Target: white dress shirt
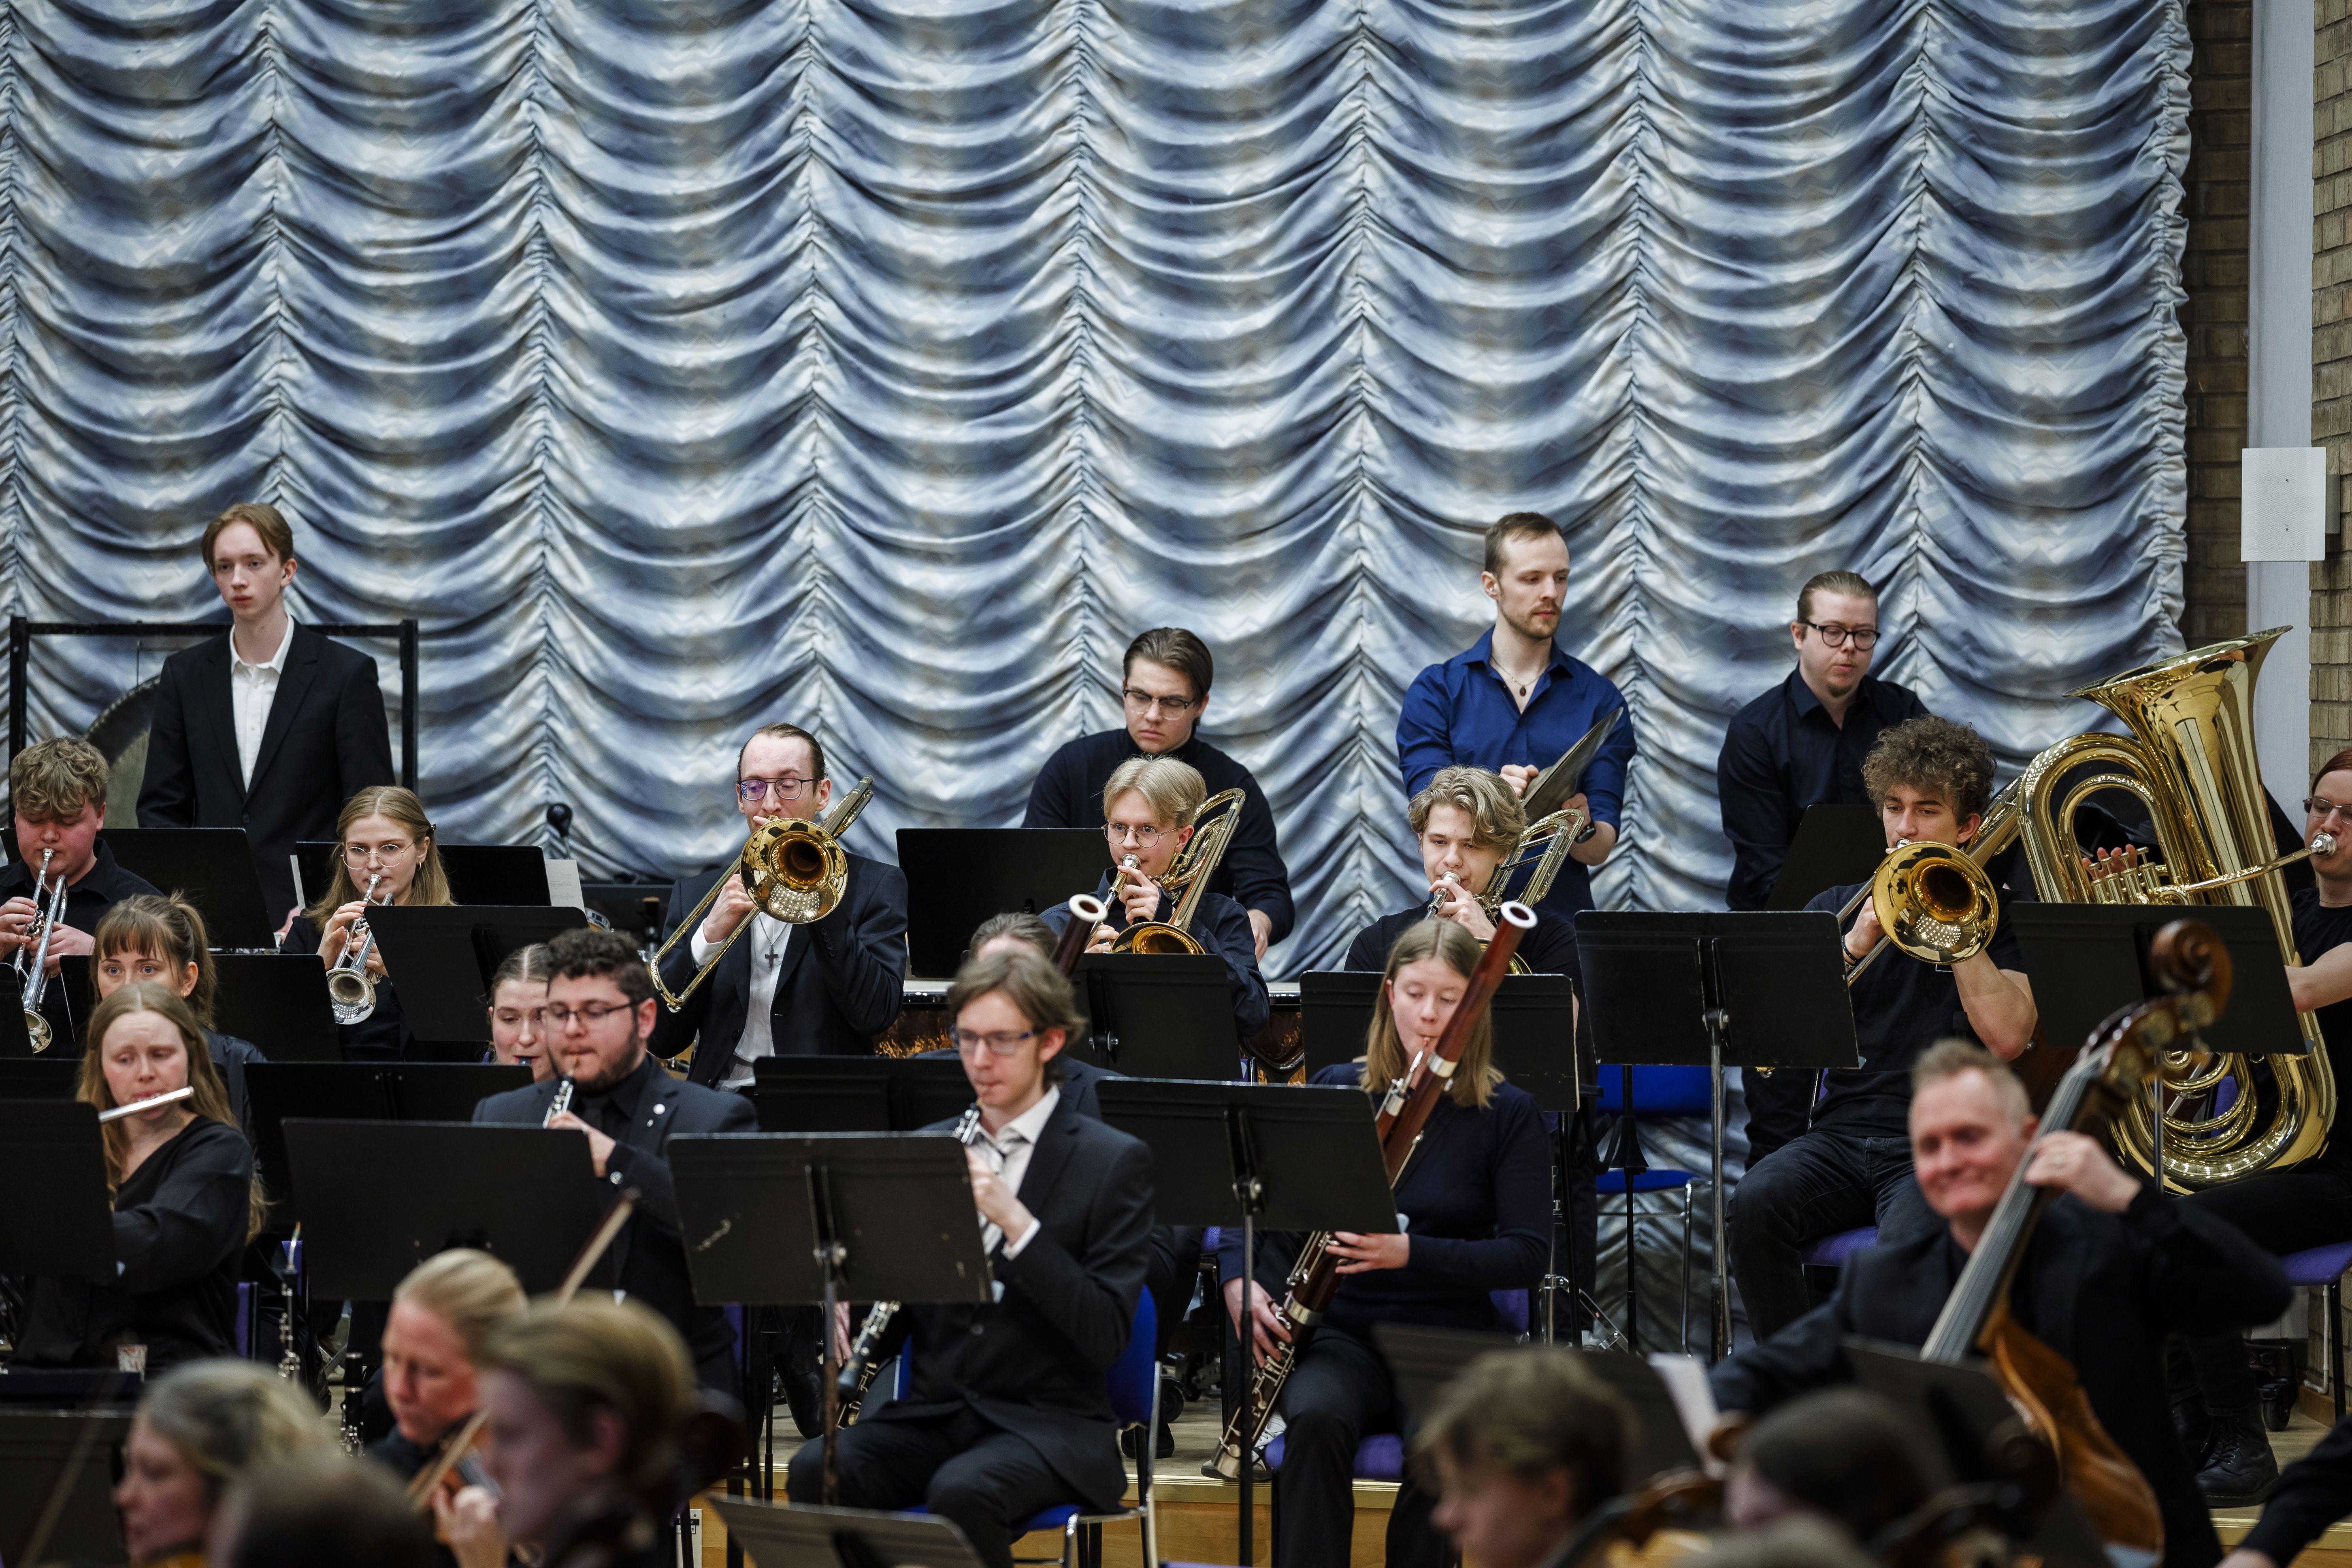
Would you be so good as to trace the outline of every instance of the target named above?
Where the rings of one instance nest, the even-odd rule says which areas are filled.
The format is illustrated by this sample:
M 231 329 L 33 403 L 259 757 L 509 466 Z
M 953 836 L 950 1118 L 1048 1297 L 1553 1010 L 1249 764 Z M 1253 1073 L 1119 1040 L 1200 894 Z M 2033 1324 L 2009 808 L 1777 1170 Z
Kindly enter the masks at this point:
M 250 663 L 237 651 L 235 636 L 231 635 L 232 659 L 230 671 L 233 721 L 240 764 L 241 782 L 249 789 L 264 731 L 290 647 L 294 619 L 288 614 L 286 633 L 272 657 L 262 664 Z
M 993 1138 L 983 1128 L 977 1131 L 972 1146 L 989 1162 L 1002 1183 L 1017 1197 L 1036 1143 L 1059 1101 L 1059 1086 L 1054 1086 L 1029 1110 L 1012 1121 Z M 1003 1257 L 1015 1258 L 1039 1233 L 1043 1223 L 1034 1215 L 1022 1236 L 1003 1246 Z M 1003 1235 L 995 1223 L 982 1219 L 983 1252 L 992 1249 Z
M 743 1029 L 733 1047 L 733 1060 L 720 1087 L 734 1088 L 751 1082 L 754 1077 L 753 1060 L 774 1054 L 772 1023 L 773 1005 L 784 954 L 794 927 L 761 911 L 749 916 L 752 928 L 741 939 L 752 948 L 748 1005 Z M 691 945 L 692 959 L 698 968 L 719 945 L 705 939 L 698 926 Z

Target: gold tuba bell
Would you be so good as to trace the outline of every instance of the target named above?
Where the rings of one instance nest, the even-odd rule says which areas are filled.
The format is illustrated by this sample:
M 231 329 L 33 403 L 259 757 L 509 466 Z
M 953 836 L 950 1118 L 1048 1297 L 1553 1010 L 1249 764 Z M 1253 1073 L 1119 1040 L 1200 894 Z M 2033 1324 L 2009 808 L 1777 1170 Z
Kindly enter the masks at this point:
M 2262 661 L 2285 628 L 2274 628 L 2143 666 L 2074 693 L 2104 705 L 2125 721 L 2129 734 L 2079 734 L 2042 751 L 2012 785 L 1979 835 L 1989 857 L 2021 836 L 2040 896 L 2051 901 L 2259 905 L 2268 915 L 2285 963 L 2298 965 L 2287 891 L 2279 869 L 2313 851 L 2273 857 L 2275 846 L 2253 745 L 2253 689 Z M 2299 1163 L 2325 1148 L 2335 1112 L 2336 1090 L 2316 1018 L 2305 1012 L 2298 1016 L 2310 1054 L 2261 1058 L 2170 1053 L 2159 1064 L 2163 1179 L 2175 1189 L 2194 1190 Z M 2124 789 L 2145 803 L 2155 827 L 2161 864 L 2126 865 L 2119 875 L 2100 875 L 2081 856 L 2074 818 L 2088 796 L 2106 789 Z M 2116 1126 L 2120 1151 L 2145 1172 L 2155 1169 L 2158 1136 L 2149 1100 L 2136 1099 Z M 2224 1079 L 2236 1089 L 2228 1107 L 2217 1110 Z M 2088 766 L 2098 771 L 2060 791 L 2061 784 Z
M 848 866 L 840 840 L 874 795 L 873 780 L 867 775 L 819 823 L 795 817 L 772 820 L 755 828 L 738 855 L 736 872 L 761 910 L 787 925 L 808 923 L 823 919 L 838 905 L 845 893 Z M 729 879 L 721 877 L 649 961 L 654 987 L 670 1012 L 676 1013 L 753 923 L 749 915 L 705 962 L 682 990 L 673 993 L 662 979 L 661 962 L 681 938 L 689 940 Z
M 1194 814 L 1191 824 L 1198 829 L 1158 882 L 1163 892 L 1181 889 L 1181 894 L 1168 921 L 1143 921 L 1122 930 L 1112 943 L 1112 952 L 1202 954 L 1207 950 L 1188 931 L 1203 892 L 1238 824 L 1245 797 L 1241 789 L 1229 789 L 1207 799 Z M 1222 815 L 1204 827 L 1200 826 L 1211 812 L 1222 810 Z

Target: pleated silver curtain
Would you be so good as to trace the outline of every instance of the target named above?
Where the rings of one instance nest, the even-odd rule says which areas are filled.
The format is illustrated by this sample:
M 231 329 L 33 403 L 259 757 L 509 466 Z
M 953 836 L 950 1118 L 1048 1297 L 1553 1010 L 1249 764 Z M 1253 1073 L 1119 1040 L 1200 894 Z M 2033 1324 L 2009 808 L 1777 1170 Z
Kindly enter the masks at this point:
M 1303 915 L 1276 973 L 1332 960 L 1362 919 L 1415 899 L 1391 735 L 1403 687 L 1482 628 L 1475 533 L 1503 510 L 1543 509 L 1570 526 L 1577 563 L 1563 642 L 1626 689 L 1642 743 L 1605 902 L 1674 909 L 1715 901 L 1727 865 L 1711 780 L 1725 717 L 1782 674 L 1794 587 L 1832 565 L 1888 581 L 1886 668 L 2018 758 L 2090 717 L 2059 694 L 2174 642 L 2184 512 L 2179 252 L 2189 48 L 2179 0 L 1548 0 L 1512 5 L 1378 0 L 373 4 L 361 0 L 131 3 L 0 6 L 0 529 L 9 609 L 55 618 L 217 615 L 191 547 L 205 518 L 235 499 L 276 500 L 299 532 L 299 615 L 425 623 L 423 791 L 452 841 L 530 841 L 548 800 L 571 801 L 592 872 L 682 868 L 733 849 L 732 752 L 755 721 L 789 717 L 824 734 L 837 777 L 877 776 L 856 847 L 888 857 L 898 825 L 1010 824 L 1052 747 L 1116 721 L 1116 658 L 1142 627 L 1193 626 L 1220 658 L 1207 733 L 1255 767 L 1276 806 Z M 33 733 L 77 730 L 169 647 L 52 642 L 36 662 Z

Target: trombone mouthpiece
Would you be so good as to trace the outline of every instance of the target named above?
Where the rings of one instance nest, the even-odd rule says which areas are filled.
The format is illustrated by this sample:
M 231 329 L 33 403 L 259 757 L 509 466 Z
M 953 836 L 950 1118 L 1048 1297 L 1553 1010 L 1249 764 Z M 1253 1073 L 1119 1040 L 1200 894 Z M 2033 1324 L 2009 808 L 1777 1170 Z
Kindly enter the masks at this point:
M 2336 847 L 2336 840 L 2334 835 L 2324 831 L 2315 835 L 2309 843 L 2309 852 L 2315 856 L 2326 856 L 2333 853 Z

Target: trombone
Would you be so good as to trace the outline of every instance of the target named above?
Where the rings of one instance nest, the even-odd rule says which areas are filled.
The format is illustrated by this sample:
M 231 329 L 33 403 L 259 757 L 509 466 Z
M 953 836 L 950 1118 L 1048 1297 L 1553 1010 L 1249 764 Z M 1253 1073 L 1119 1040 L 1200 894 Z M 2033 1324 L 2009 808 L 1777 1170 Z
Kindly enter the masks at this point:
M 865 776 L 820 823 L 795 817 L 772 820 L 753 829 L 739 854 L 733 876 L 740 878 L 760 910 L 786 924 L 812 923 L 830 914 L 845 896 L 848 864 L 840 838 L 873 798 L 873 779 Z M 754 922 L 748 915 L 709 957 L 682 989 L 674 993 L 662 978 L 661 963 L 682 937 L 689 940 L 730 879 L 722 875 L 649 959 L 653 985 L 670 1013 L 676 1013 Z
M 343 952 L 328 972 L 327 982 L 332 1013 L 339 1025 L 356 1024 L 371 1016 L 375 1007 L 374 984 L 366 973 L 366 963 L 373 947 L 373 933 L 362 912 L 345 931 Z M 373 873 L 362 900 L 362 906 L 372 904 L 383 873 Z M 354 931 L 360 939 L 354 946 Z
M 1439 918 L 1449 897 L 1475 898 L 1491 922 L 1496 921 L 1512 872 L 1533 860 L 1535 866 L 1516 901 L 1533 908 L 1547 896 L 1574 844 L 1579 841 L 1589 821 L 1586 812 L 1570 808 L 1550 814 L 1528 826 L 1489 878 L 1485 893 L 1471 896 L 1450 873 L 1442 879 L 1444 885 L 1433 892 L 1424 919 Z M 1532 973 L 1526 961 L 1514 952 L 1508 973 Z
M 47 954 L 55 927 L 62 916 L 68 888 L 66 874 L 61 868 L 53 886 L 46 886 L 47 872 L 57 850 L 45 847 L 33 894 L 38 934 L 37 946 L 34 938 L 27 934 L 13 963 L 18 976 L 26 1027 L 33 1052 L 45 1051 L 52 1042 L 52 1027 L 40 1010 L 46 992 Z M 41 904 L 46 891 L 48 900 L 46 908 Z M 30 953 L 29 970 L 26 961 Z
M 1207 799 L 1194 813 L 1190 826 L 1199 828 L 1158 882 L 1163 892 L 1181 889 L 1181 896 L 1168 921 L 1147 921 L 1127 926 L 1112 942 L 1111 952 L 1202 954 L 1206 950 L 1188 931 L 1208 883 L 1237 826 L 1245 798 L 1244 790 L 1229 789 Z M 1213 810 L 1223 814 L 1205 827 L 1199 826 Z M 1124 870 L 1135 858 L 1130 855 L 1121 867 Z
M 1867 954 L 1849 965 L 1845 978 L 1850 988 L 1891 944 L 1919 961 L 1943 966 L 1962 962 L 1984 951 L 1996 932 L 2000 903 L 1990 878 L 1969 850 L 1936 841 L 1901 841 L 1883 860 L 1870 883 L 1849 899 L 1837 916 L 1841 932 L 1866 899 L 1871 900 L 1884 934 Z M 1980 826 L 1976 840 L 1980 844 L 1989 837 Z M 2005 804 L 1997 801 L 1987 823 Z

